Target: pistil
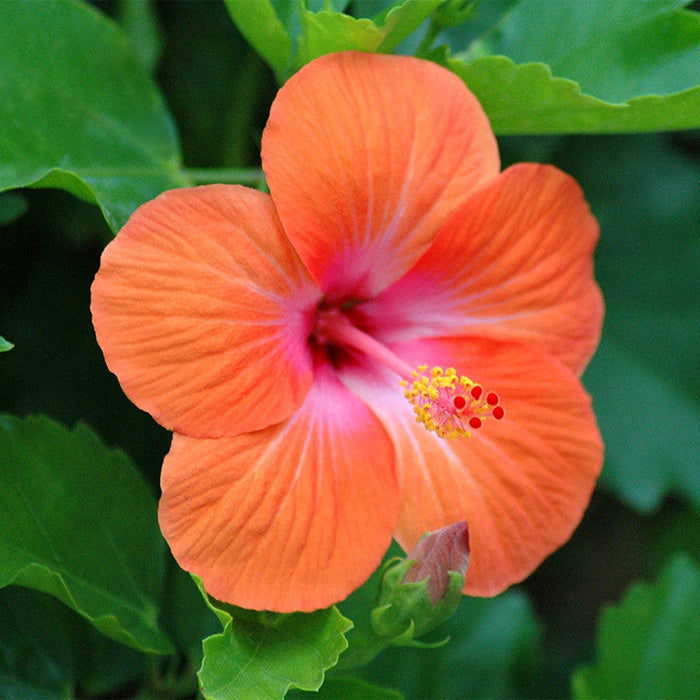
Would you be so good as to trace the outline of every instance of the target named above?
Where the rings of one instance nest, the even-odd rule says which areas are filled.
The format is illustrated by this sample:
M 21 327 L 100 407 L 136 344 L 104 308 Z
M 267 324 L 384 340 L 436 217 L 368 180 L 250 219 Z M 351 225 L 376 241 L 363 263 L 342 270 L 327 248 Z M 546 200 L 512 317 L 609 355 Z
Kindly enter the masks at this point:
M 341 347 L 349 347 L 359 351 L 377 360 L 385 366 L 397 373 L 403 379 L 409 379 L 412 375 L 412 368 L 383 344 L 355 326 L 343 313 L 336 309 L 320 312 L 316 326 L 316 336 L 319 341 Z
M 463 375 L 458 375 L 454 368 L 433 367 L 429 372 L 426 365 L 413 369 L 382 343 L 357 327 L 338 308 L 320 311 L 317 319 L 315 336 L 319 342 L 333 346 L 351 348 L 375 359 L 399 375 L 401 385 L 405 388 L 404 395 L 413 407 L 417 422 L 422 423 L 426 429 L 443 438 L 469 437 L 472 431 L 480 430 L 486 418 L 501 420 L 506 414 L 500 403 L 500 398 L 496 392 L 486 392 L 482 386 Z

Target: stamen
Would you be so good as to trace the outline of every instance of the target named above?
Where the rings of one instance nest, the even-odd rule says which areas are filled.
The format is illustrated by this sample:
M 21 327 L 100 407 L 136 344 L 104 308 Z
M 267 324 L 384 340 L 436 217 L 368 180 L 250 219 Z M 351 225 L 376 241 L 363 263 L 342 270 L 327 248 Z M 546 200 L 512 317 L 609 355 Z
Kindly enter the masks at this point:
M 405 396 L 413 406 L 417 421 L 439 436 L 453 439 L 459 436 L 469 437 L 472 431 L 481 430 L 485 419 L 502 420 L 506 414 L 500 403 L 500 398 L 496 392 L 485 392 L 484 387 L 465 376 L 457 375 L 455 368 L 434 367 L 428 372 L 427 366 L 423 365 L 414 370 L 386 346 L 353 324 L 349 318 L 337 308 L 321 310 L 316 319 L 315 336 L 319 342 L 340 347 L 351 348 L 375 359 L 402 377 L 400 384 L 405 388 Z
M 413 406 L 417 422 L 422 423 L 427 430 L 435 432 L 440 437 L 454 439 L 460 436 L 470 437 L 471 431 L 481 429 L 485 419 L 492 418 L 499 421 L 505 417 L 505 411 L 500 404 L 500 398 L 496 392 L 489 392 L 484 395 L 484 388 L 465 376 L 456 375 L 456 369 L 435 367 L 428 372 L 424 364 L 411 373 L 413 380 L 401 379 L 401 385 L 405 387 L 405 396 Z

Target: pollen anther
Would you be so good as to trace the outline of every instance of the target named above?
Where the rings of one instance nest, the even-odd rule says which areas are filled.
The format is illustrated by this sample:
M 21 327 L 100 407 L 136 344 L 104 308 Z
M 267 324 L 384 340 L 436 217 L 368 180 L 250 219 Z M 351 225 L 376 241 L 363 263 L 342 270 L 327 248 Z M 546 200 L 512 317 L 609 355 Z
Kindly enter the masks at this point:
M 456 373 L 455 369 L 450 367 L 444 370 L 440 367 L 434 367 L 428 371 L 427 366 L 423 365 L 412 372 L 413 381 L 402 380 L 401 384 L 405 387 L 404 395 L 413 406 L 417 422 L 422 423 L 427 430 L 434 432 L 440 437 L 454 439 L 460 436 L 470 437 L 471 431 L 481 429 L 486 418 L 501 420 L 506 414 L 500 403 L 500 398 L 496 392 L 485 392 L 484 388 L 467 377 Z

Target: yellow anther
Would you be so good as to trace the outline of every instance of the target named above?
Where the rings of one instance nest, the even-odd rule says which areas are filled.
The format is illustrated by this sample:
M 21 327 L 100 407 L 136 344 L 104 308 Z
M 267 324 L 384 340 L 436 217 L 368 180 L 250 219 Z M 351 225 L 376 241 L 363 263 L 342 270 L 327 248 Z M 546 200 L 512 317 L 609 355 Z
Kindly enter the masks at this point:
M 444 370 L 440 366 L 433 367 L 428 373 L 426 364 L 412 372 L 413 382 L 401 380 L 401 385 L 405 388 L 404 395 L 413 407 L 417 422 L 422 423 L 427 430 L 434 432 L 440 437 L 454 439 L 460 436 L 470 437 L 471 431 L 480 429 L 484 419 L 490 416 L 500 421 L 505 414 L 497 394 L 493 392 L 485 393 L 483 387 L 465 376 L 457 374 L 456 370 L 451 367 Z

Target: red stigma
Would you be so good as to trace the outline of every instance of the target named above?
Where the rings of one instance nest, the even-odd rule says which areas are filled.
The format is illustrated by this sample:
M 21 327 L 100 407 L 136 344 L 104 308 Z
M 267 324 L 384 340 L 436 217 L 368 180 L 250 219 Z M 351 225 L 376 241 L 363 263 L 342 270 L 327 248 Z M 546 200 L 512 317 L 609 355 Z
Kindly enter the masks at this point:
M 487 403 L 491 406 L 495 406 L 499 404 L 500 400 L 498 394 L 494 392 L 489 392 L 486 398 Z
M 459 411 L 463 410 L 466 406 L 467 402 L 463 395 L 458 395 L 454 397 L 453 402 L 454 407 Z
M 474 416 L 470 418 L 469 422 L 469 426 L 474 429 L 478 429 L 482 427 L 483 423 L 483 421 L 478 416 Z
M 483 392 L 483 387 L 477 384 L 473 386 L 470 392 L 471 396 L 476 400 L 478 400 L 481 396 Z
M 492 414 L 493 418 L 497 420 L 501 420 L 505 415 L 505 412 L 502 406 L 497 406 L 493 409 Z

